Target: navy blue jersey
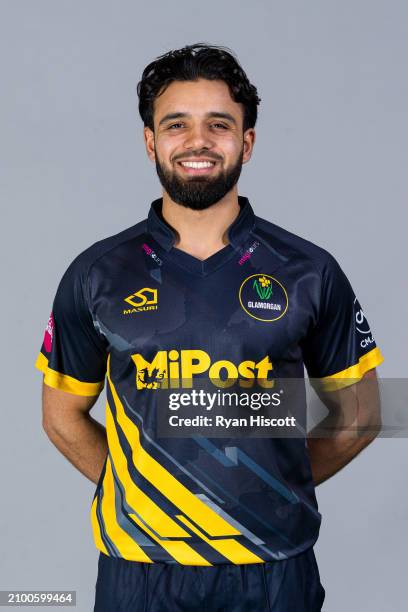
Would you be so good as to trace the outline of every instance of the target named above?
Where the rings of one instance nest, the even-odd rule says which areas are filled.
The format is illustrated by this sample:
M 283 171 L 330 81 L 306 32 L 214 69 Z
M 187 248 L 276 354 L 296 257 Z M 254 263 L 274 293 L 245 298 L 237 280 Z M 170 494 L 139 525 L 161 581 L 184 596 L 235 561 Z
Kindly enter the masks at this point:
M 160 391 L 200 378 L 217 388 L 227 379 L 248 390 L 255 382 L 267 389 L 278 376 L 304 379 L 304 373 L 329 385 L 331 381 L 354 382 L 383 360 L 353 289 L 334 257 L 328 251 L 254 214 L 249 199 L 239 195 L 240 213 L 228 229 L 229 244 L 203 261 L 175 247 L 176 233 L 161 216 L 162 198 L 152 201 L 147 219 L 86 249 L 73 260 L 60 281 L 36 366 L 43 372 L 45 385 L 83 396 L 98 395 L 106 386 L 106 428 L 109 449 L 90 510 L 96 548 L 108 555 L 143 562 L 159 562 L 199 565 L 259 563 L 293 556 L 311 547 L 317 539 L 321 520 L 317 505 L 305 437 L 210 437 L 203 426 L 200 436 L 162 437 L 156 435 L 161 406 L 157 398 Z

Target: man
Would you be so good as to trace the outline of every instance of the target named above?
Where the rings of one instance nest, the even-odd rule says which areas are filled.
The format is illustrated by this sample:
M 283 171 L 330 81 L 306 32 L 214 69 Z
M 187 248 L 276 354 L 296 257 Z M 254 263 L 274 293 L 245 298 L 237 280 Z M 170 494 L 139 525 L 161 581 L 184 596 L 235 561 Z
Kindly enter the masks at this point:
M 137 89 L 148 157 L 155 163 L 163 195 L 151 203 L 147 219 L 86 249 L 74 259 L 60 281 L 36 366 L 43 371 L 43 425 L 50 439 L 81 472 L 97 484 L 90 512 L 95 543 L 100 552 L 94 611 L 269 610 L 299 612 L 320 610 L 325 596 L 313 550 L 321 522 L 313 487 L 333 475 L 374 439 L 378 430 L 378 414 L 370 407 L 378 399 L 375 392 L 357 395 L 363 381 L 375 378 L 375 367 L 383 361 L 352 288 L 335 259 L 325 250 L 256 215 L 247 197 L 238 195 L 237 184 L 243 164 L 250 160 L 255 140 L 255 127 L 259 97 L 235 57 L 225 48 L 197 43 L 161 56 L 146 67 Z M 243 424 L 234 435 L 225 427 L 220 435 L 203 420 L 190 430 L 190 419 L 184 419 L 185 428 L 172 435 L 170 423 L 179 426 L 178 407 L 188 404 L 183 414 L 208 415 L 211 406 L 192 400 L 216 395 L 193 395 L 197 384 L 216 391 L 218 400 L 233 384 L 244 395 L 256 387 L 277 392 L 276 379 L 304 379 L 304 366 L 330 411 L 328 421 L 344 420 L 345 409 L 358 406 L 358 424 L 366 435 L 355 435 L 355 429 L 336 428 L 331 436 L 293 435 L 287 437 L 251 435 Z M 88 414 L 104 385 L 106 375 L 106 429 Z

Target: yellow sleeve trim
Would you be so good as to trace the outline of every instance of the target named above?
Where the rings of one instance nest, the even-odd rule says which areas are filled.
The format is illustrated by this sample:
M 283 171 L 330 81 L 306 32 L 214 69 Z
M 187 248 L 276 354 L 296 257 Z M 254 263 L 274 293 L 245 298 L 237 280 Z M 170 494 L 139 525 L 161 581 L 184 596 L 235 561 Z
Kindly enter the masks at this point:
M 67 392 L 83 396 L 90 396 L 99 395 L 104 386 L 104 381 L 95 383 L 83 382 L 76 379 L 68 375 L 60 373 L 48 367 L 48 360 L 40 351 L 35 363 L 35 367 L 44 373 L 44 383 L 51 387 Z
M 331 375 L 317 379 L 317 384 L 322 386 L 325 391 L 330 391 L 345 387 L 354 384 L 360 380 L 368 370 L 375 368 L 383 362 L 384 358 L 379 348 L 375 347 L 367 353 L 362 356 L 357 363 L 341 371 Z

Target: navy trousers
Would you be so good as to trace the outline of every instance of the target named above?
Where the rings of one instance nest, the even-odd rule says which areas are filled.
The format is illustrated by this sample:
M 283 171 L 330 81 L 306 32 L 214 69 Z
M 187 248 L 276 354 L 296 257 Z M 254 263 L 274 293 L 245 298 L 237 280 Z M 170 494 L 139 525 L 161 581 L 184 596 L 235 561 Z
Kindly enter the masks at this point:
M 320 612 L 326 593 L 320 581 L 320 577 L 313 547 L 300 555 L 284 560 L 261 563 L 236 565 L 232 564 L 224 564 L 211 566 L 189 566 L 177 564 L 133 562 L 99 553 L 98 572 L 95 590 L 95 603 L 94 612 L 304 612 Z

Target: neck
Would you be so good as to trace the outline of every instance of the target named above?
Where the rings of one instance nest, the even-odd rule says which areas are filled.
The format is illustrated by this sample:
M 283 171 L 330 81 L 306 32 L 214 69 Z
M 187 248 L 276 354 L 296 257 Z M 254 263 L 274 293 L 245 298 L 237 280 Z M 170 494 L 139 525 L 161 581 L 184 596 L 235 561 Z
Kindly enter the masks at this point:
M 162 215 L 166 222 L 175 229 L 178 235 L 174 246 L 200 259 L 206 259 L 228 244 L 227 231 L 240 212 L 237 189 L 235 186 L 226 196 L 205 210 L 193 210 L 174 202 L 164 190 L 163 195 Z

